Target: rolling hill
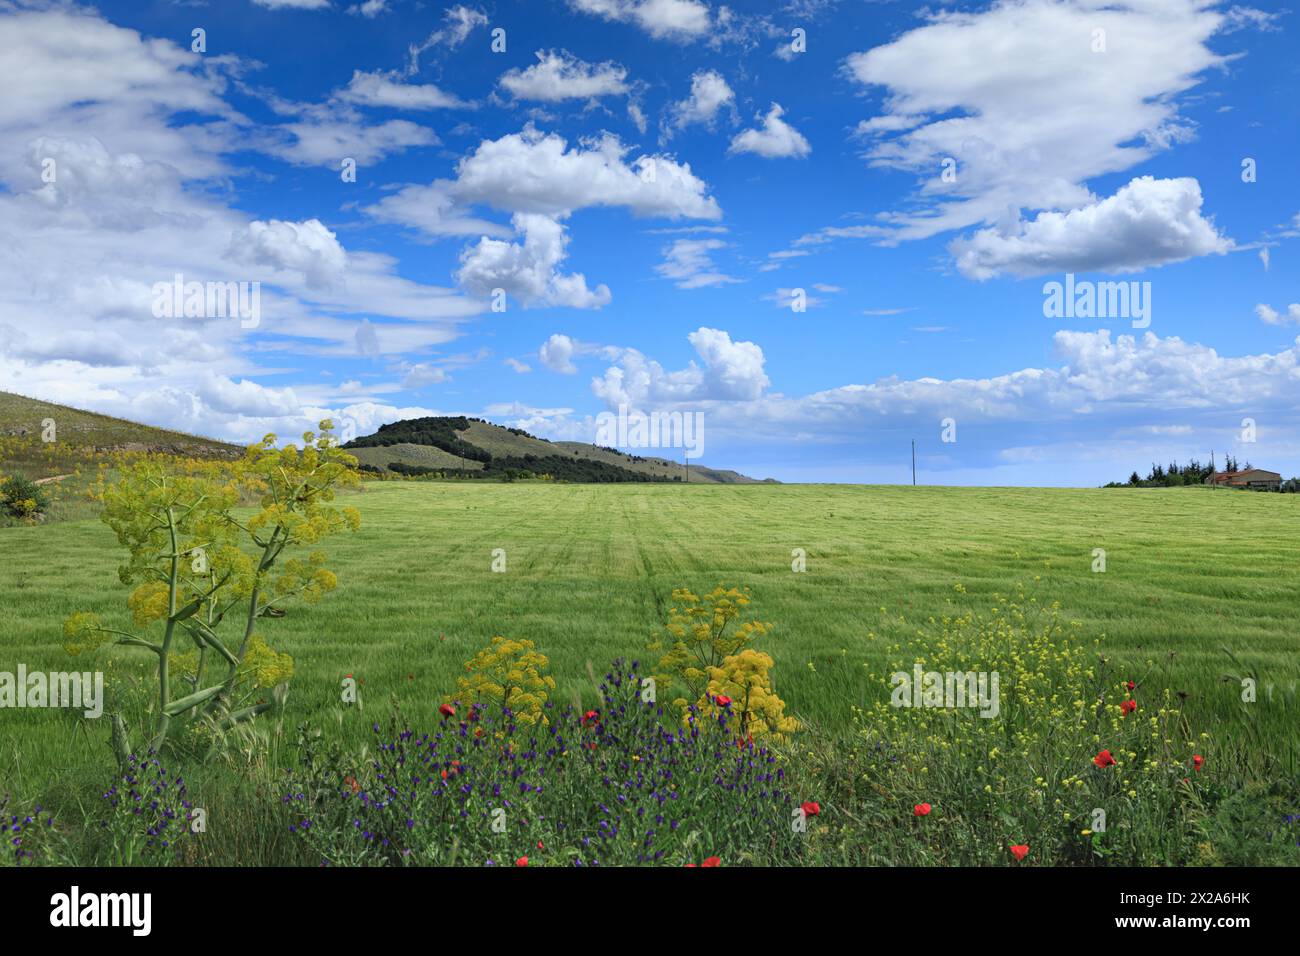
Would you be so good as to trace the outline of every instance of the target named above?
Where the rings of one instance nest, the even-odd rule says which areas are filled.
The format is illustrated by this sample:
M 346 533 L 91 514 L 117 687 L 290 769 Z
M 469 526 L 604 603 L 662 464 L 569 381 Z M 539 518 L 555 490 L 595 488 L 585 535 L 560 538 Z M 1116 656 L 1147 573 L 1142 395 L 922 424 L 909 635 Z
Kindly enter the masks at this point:
M 66 452 L 150 451 L 204 458 L 235 459 L 244 453 L 239 445 L 142 424 L 5 392 L 0 393 L 0 470 L 20 471 L 34 478 L 51 477 L 37 472 L 57 473 L 59 468 L 68 468 Z M 55 441 L 49 444 L 42 439 L 46 421 L 53 421 Z
M 524 472 L 549 475 L 562 480 L 586 482 L 683 482 L 715 484 L 775 483 L 773 479 L 757 480 L 734 471 L 714 469 L 656 457 L 639 456 L 591 444 L 575 442 L 552 442 L 521 431 L 466 417 L 430 417 L 402 421 L 383 426 L 372 435 L 356 439 L 344 447 L 370 469 L 414 474 L 441 472 L 470 477 L 479 472 L 485 477 Z
M 684 481 L 713 484 L 751 484 L 759 481 L 734 471 L 692 465 L 657 457 L 645 457 L 580 442 L 551 442 L 519 430 L 465 417 L 436 417 L 401 421 L 382 426 L 372 435 L 356 439 L 344 447 L 372 471 L 420 474 L 435 471 L 470 477 L 477 472 L 488 478 L 530 472 L 578 482 L 639 482 Z M 243 446 L 143 424 L 0 391 L 0 471 L 19 472 L 33 478 L 47 478 L 69 470 L 89 452 L 160 452 L 202 458 L 234 459 L 243 454 Z M 50 445 L 41 440 L 45 421 L 54 421 L 56 442 Z

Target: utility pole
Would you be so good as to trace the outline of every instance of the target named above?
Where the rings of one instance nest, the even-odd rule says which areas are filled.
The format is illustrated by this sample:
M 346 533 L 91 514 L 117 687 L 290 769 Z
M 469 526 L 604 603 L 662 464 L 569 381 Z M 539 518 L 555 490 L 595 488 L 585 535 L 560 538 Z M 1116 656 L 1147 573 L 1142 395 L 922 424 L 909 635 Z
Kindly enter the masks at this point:
M 911 443 L 912 449 L 912 485 L 916 487 L 916 469 L 915 446 L 915 440 L 913 439 Z

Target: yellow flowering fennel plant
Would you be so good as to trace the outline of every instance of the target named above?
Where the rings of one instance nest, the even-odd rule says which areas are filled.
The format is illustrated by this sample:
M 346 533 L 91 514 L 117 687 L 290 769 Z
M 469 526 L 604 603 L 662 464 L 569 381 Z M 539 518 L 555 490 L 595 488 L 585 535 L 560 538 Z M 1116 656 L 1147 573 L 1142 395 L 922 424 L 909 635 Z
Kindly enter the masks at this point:
M 95 614 L 75 613 L 64 624 L 65 649 L 73 655 L 110 643 L 152 651 L 158 662 L 158 701 L 149 748 L 161 749 L 172 720 L 182 715 L 211 717 L 224 729 L 265 712 L 272 704 L 238 699 L 238 694 L 282 684 L 293 672 L 292 658 L 272 650 L 256 632 L 257 623 L 293 595 L 312 602 L 336 586 L 335 576 L 324 565 L 326 556 L 315 551 L 304 559 L 285 557 L 286 549 L 311 544 L 339 531 L 359 528 L 357 510 L 333 506 L 336 488 L 359 484 L 355 458 L 339 450 L 327 419 L 317 434 L 306 432 L 302 449 L 292 444 L 276 449 L 273 434 L 248 448 L 243 459 L 233 463 L 202 462 L 151 454 L 120 465 L 117 481 L 100 487 L 103 516 L 129 554 L 118 575 L 124 584 L 136 586 L 126 600 L 136 632 L 104 626 Z M 260 508 L 243 522 L 234 511 L 243 494 L 255 496 Z M 126 734 L 120 715 L 114 715 L 114 744 L 123 759 Z M 186 692 L 175 697 L 173 677 Z M 233 624 L 234 639 L 220 635 Z
M 798 728 L 798 721 L 784 714 L 785 703 L 773 691 L 769 673 L 773 663 L 771 656 L 752 650 L 748 645 L 771 630 L 771 625 L 757 620 L 739 620 L 751 601 L 748 590 L 719 586 L 701 598 L 687 588 L 674 590 L 666 630 L 669 638 L 666 652 L 663 638 L 650 643 L 649 650 L 664 651 L 658 662 L 656 680 L 667 685 L 677 682 L 685 685 L 689 697 L 678 697 L 673 703 L 687 715 L 688 698 L 695 700 L 697 713 L 717 719 L 720 711 L 715 699 L 719 696 L 732 698 L 727 710 L 729 727 L 739 738 L 771 735 L 775 739 L 781 739 Z
M 444 698 L 447 703 L 457 701 L 475 703 L 493 701 L 509 708 L 520 724 L 549 723 L 542 712 L 549 694 L 556 686 L 553 678 L 546 673 L 549 667 L 548 657 L 536 650 L 533 641 L 496 636 L 491 643 L 463 665 L 467 675 L 457 679 L 457 693 Z
M 782 742 L 792 733 L 799 729 L 799 723 L 794 717 L 785 715 L 785 704 L 772 688 L 769 674 L 774 662 L 769 655 L 749 648 L 737 654 L 726 657 L 720 666 L 708 668 L 709 679 L 705 694 L 697 701 L 696 712 L 716 720 L 725 715 L 728 729 L 738 740 L 766 738 L 770 742 Z M 730 700 L 725 707 L 718 703 L 719 697 Z

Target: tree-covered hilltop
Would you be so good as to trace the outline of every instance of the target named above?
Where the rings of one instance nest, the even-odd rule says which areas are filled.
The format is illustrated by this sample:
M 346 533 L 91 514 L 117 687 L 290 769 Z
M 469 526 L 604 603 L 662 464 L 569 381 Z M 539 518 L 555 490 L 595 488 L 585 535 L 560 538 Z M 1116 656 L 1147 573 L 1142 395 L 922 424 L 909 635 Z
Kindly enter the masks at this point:
M 561 454 L 540 455 L 532 452 L 502 455 L 466 441 L 462 436 L 478 419 L 459 417 L 428 417 L 404 420 L 381 426 L 376 433 L 349 442 L 345 447 L 350 449 L 407 445 L 431 446 L 466 461 L 482 463 L 482 468 L 416 464 L 408 461 L 391 461 L 386 464 L 389 471 L 409 477 L 425 477 L 508 480 L 544 477 L 554 480 L 589 483 L 663 481 L 680 480 L 676 477 L 648 475 L 602 461 Z M 516 428 L 503 428 L 505 432 L 533 442 L 546 442 Z
M 601 483 L 615 482 L 756 483 L 753 479 L 737 472 L 711 468 L 686 459 L 680 448 L 664 448 L 666 455 L 683 455 L 681 461 L 573 441 L 551 441 L 519 429 L 468 416 L 434 416 L 404 420 L 382 426 L 373 434 L 355 439 L 344 446 L 360 460 L 364 470 L 374 473 L 418 477 L 509 479 L 544 476 L 557 481 Z
M 403 420 L 380 426 L 377 432 L 371 435 L 355 439 L 347 444 L 344 448 L 382 447 L 400 444 L 430 445 L 462 458 L 488 463 L 492 462 L 492 455 L 487 451 L 464 441 L 457 433 L 470 428 L 470 419 L 463 417 L 425 417 Z

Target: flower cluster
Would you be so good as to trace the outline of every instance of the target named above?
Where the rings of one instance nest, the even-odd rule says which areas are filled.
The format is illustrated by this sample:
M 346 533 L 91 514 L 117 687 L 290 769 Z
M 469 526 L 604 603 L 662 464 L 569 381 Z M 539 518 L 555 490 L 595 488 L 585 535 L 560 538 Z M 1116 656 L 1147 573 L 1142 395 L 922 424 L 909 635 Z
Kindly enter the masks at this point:
M 725 658 L 738 653 L 771 628 L 770 624 L 752 620 L 733 625 L 751 601 L 748 591 L 720 586 L 702 598 L 685 588 L 673 590 L 672 597 L 674 603 L 669 612 L 667 651 L 659 658 L 657 679 L 666 685 L 675 680 L 685 684 L 690 698 L 697 699 L 704 695 L 709 678 L 708 668 L 720 666 Z M 649 649 L 656 652 L 665 650 L 663 639 L 650 643 Z M 683 698 L 678 706 L 685 706 Z
M 178 857 L 182 842 L 189 836 L 193 809 L 183 776 L 169 772 L 154 753 L 141 757 L 131 754 L 122 772 L 101 796 L 110 812 L 101 825 L 116 845 L 115 862 L 127 864 L 137 861 L 157 863 L 171 861 Z
M 28 813 L 8 813 L 10 796 L 7 794 L 0 798 L 0 830 L 3 834 L 14 865 L 18 866 L 35 861 L 37 855 L 34 848 L 39 836 L 39 831 L 52 829 L 54 821 L 49 814 L 43 822 L 40 818 L 44 808 L 38 804 Z
M 752 740 L 770 737 L 772 742 L 782 742 L 800 727 L 795 717 L 785 715 L 785 703 L 773 690 L 769 673 L 774 663 L 770 655 L 747 648 L 737 654 L 725 657 L 720 666 L 708 668 L 708 682 L 705 694 L 697 701 L 696 709 L 712 717 L 724 716 L 728 730 L 738 740 Z
M 547 657 L 536 651 L 533 641 L 508 639 L 500 636 L 493 638 L 491 645 L 465 663 L 466 677 L 458 678 L 457 694 L 446 697 L 446 704 L 450 706 L 457 700 L 483 704 L 492 702 L 508 708 L 518 722 L 528 724 L 547 720 L 544 710 L 549 692 L 555 689 L 555 680 L 546 673 L 549 663 Z
M 642 699 L 639 665 L 615 661 L 601 683 L 599 708 L 543 706 L 545 719 L 524 724 L 509 706 L 475 704 L 441 710 L 437 729 L 420 734 L 396 721 L 389 735 L 381 735 L 374 758 L 353 770 L 338 756 L 306 761 L 283 800 L 291 816 L 290 829 L 308 842 L 326 864 L 446 864 L 458 861 L 492 866 L 527 859 L 529 865 L 681 864 L 711 853 L 737 860 L 757 844 L 787 857 L 800 851 L 789 822 L 795 805 L 777 755 L 757 743 L 737 747 L 725 714 L 713 721 L 698 713 L 688 726 L 675 726 L 656 703 Z
M 1199 751 L 1208 737 L 1191 733 L 1170 692 L 1151 700 L 1132 677 L 1112 674 L 1100 640 L 1082 641 L 1077 624 L 1062 621 L 1057 605 L 1042 606 L 1021 587 L 1013 596 L 994 596 L 986 612 L 964 611 L 930 619 L 909 638 L 888 644 L 888 669 L 868 668 L 868 707 L 854 710 L 859 737 L 856 747 L 826 752 L 824 773 L 851 775 L 855 786 L 894 796 L 894 806 L 856 811 L 914 821 L 893 845 L 852 852 L 870 862 L 991 863 L 1012 849 L 1016 859 L 1024 859 L 1030 845 L 1039 864 L 1095 863 L 1110 857 L 1151 865 L 1164 861 L 1168 844 L 1160 838 L 1186 816 L 1188 789 L 1205 760 Z M 988 718 L 973 706 L 899 706 L 889 697 L 890 673 L 910 673 L 918 664 L 927 672 L 1000 675 L 1000 711 Z

